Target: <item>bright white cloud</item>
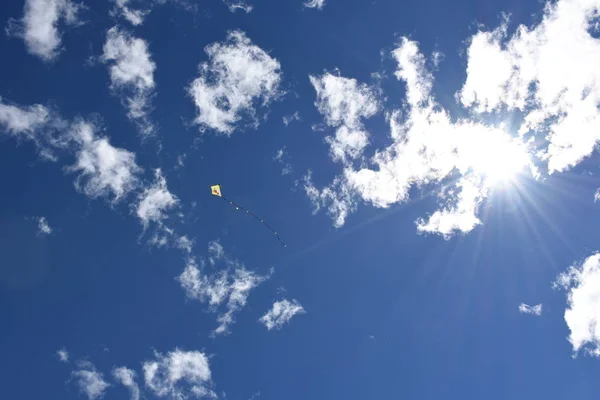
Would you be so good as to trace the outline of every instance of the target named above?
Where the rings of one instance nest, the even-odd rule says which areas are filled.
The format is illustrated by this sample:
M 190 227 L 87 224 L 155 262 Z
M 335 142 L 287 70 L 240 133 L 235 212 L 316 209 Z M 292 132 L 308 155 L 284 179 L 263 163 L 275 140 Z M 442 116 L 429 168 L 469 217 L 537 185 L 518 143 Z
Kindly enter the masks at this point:
M 103 374 L 97 371 L 95 367 L 90 362 L 79 362 L 79 369 L 72 372 L 72 377 L 76 379 L 76 383 L 82 394 L 86 395 L 89 400 L 94 400 L 102 398 L 107 390 L 110 386 L 104 379 Z
M 128 117 L 136 122 L 142 135 L 151 135 L 155 129 L 148 116 L 151 106 L 150 101 L 154 93 L 155 84 L 154 75 L 156 64 L 152 61 L 146 40 L 134 37 L 126 31 L 121 30 L 116 26 L 108 30 L 106 41 L 104 45 L 102 60 L 110 65 L 109 69 L 112 89 L 123 94 L 125 104 L 128 110 Z
M 543 309 L 543 305 L 541 304 L 530 306 L 524 303 L 523 303 L 519 305 L 519 312 L 524 314 L 528 314 L 538 316 L 542 315 L 541 314 Z
M 214 267 L 215 263 L 220 260 L 224 263 L 224 268 L 209 274 L 204 262 L 199 266 L 193 258 L 189 259 L 186 267 L 178 279 L 188 298 L 197 300 L 203 303 L 207 303 L 212 310 L 216 311 L 219 307 L 223 306 L 225 310 L 217 316 L 218 327 L 213 331 L 213 336 L 229 333 L 229 328 L 234 322 L 234 317 L 246 304 L 250 293 L 253 289 L 266 280 L 269 276 L 261 276 L 251 271 L 246 270 L 245 266 L 239 262 L 231 259 L 225 254 L 221 245 L 215 241 L 209 243 L 209 264 Z
M 331 155 L 334 160 L 344 162 L 359 158 L 369 143 L 369 135 L 363 128 L 361 120 L 372 117 L 380 109 L 377 95 L 374 89 L 364 84 L 359 84 L 356 80 L 342 77 L 328 72 L 319 77 L 312 76 L 308 77 L 316 91 L 317 97 L 315 105 L 324 117 L 327 125 L 338 128 L 335 136 L 326 138 L 331 150 Z
M 270 310 L 258 320 L 266 326 L 268 330 L 274 329 L 281 329 L 283 325 L 289 322 L 294 315 L 306 313 L 304 309 L 297 300 L 288 301 L 287 299 L 283 299 L 283 300 L 275 302 Z
M 583 349 L 590 354 L 600 357 L 600 252 L 589 257 L 580 265 L 573 265 L 565 272 L 559 275 L 555 285 L 567 291 L 567 307 L 565 311 L 564 318 L 570 330 L 569 340 L 575 353 Z
M 200 65 L 200 76 L 192 82 L 188 90 L 194 101 L 199 113 L 195 120 L 201 130 L 212 129 L 222 134 L 231 135 L 243 116 L 249 116 L 254 122 L 254 126 L 259 125 L 256 116 L 256 104 L 266 106 L 280 96 L 279 86 L 281 79 L 280 65 L 278 61 L 250 41 L 242 31 L 233 31 L 228 34 L 227 40 L 222 43 L 214 43 L 204 48 L 210 60 Z
M 155 354 L 155 359 L 143 363 L 143 368 L 145 383 L 148 388 L 158 397 L 167 397 L 175 399 L 198 398 L 207 397 L 212 398 L 216 398 L 216 394 L 210 389 L 211 384 L 211 373 L 208 358 L 204 353 L 197 351 L 187 351 L 177 349 L 165 355 L 158 353 Z
M 309 0 L 304 3 L 304 7 L 309 8 L 311 8 L 322 9 L 325 4 L 325 0 Z
M 61 349 L 57 351 L 57 355 L 60 361 L 64 363 L 68 363 L 69 361 L 69 355 L 68 351 L 64 348 Z
M 591 155 L 600 138 L 600 113 L 597 106 L 600 102 L 600 70 L 594 66 L 600 64 L 600 43 L 591 33 L 597 29 L 597 18 L 600 7 L 600 0 L 560 0 L 546 4 L 542 21 L 534 27 L 520 26 L 512 37 L 508 36 L 506 22 L 492 32 L 480 32 L 473 36 L 468 51 L 467 80 L 457 96 L 463 104 L 479 112 L 497 110 L 503 107 L 523 110 L 526 115 L 520 133 L 546 133 L 547 147 L 541 149 L 541 154 L 548 163 L 549 173 L 566 171 Z
M 136 373 L 132 370 L 125 367 L 119 367 L 114 369 L 113 370 L 113 376 L 115 380 L 127 388 L 130 392 L 130 400 L 140 400 L 140 390 L 136 381 Z
M 477 216 L 478 207 L 485 194 L 482 191 L 482 186 L 480 181 L 470 177 L 468 178 L 462 178 L 456 185 L 460 190 L 456 204 L 450 207 L 435 211 L 426 221 L 420 218 L 416 221 L 418 231 L 428 233 L 438 233 L 442 235 L 446 238 L 450 238 L 454 232 L 470 232 L 481 222 Z
M 73 139 L 79 146 L 76 157 L 76 163 L 68 169 L 79 173 L 76 183 L 76 187 L 92 198 L 113 196 L 115 203 L 138 186 L 138 175 L 142 169 L 135 163 L 135 154 L 124 149 L 113 147 L 106 137 L 97 137 L 95 132 L 97 128 L 91 123 L 81 121 L 73 125 L 71 134 Z
M 598 202 L 596 201 L 600 200 L 600 188 L 598 189 L 597 189 L 594 195 L 594 202 Z
M 391 145 L 375 152 L 370 161 L 372 166 L 362 163 L 358 169 L 346 163 L 342 174 L 338 175 L 331 184 L 319 190 L 313 183 L 309 175 L 305 181 L 304 189 L 317 210 L 324 207 L 334 219 L 334 226 L 339 227 L 343 225 L 349 213 L 355 210 L 360 199 L 377 207 L 388 207 L 393 204 L 409 201 L 409 188 L 441 183 L 456 174 L 451 185 L 453 196 L 442 198 L 442 208 L 431 215 L 426 222 L 422 217 L 416 221 L 419 232 L 437 233 L 447 237 L 457 232 L 467 233 L 480 223 L 477 214 L 480 202 L 485 198 L 490 187 L 510 180 L 518 173 L 528 170 L 537 177 L 537 171 L 530 159 L 528 147 L 501 127 L 492 127 L 463 118 L 453 122 L 449 115 L 432 97 L 433 77 L 425 67 L 425 58 L 419 51 L 417 43 L 404 38 L 392 54 L 399 65 L 395 75 L 406 84 L 406 107 L 402 110 L 389 113 Z M 343 119 L 358 120 L 352 107 L 344 112 L 329 112 L 326 107 L 326 120 L 337 124 Z M 364 107 L 363 102 L 358 102 L 355 108 Z M 370 108 L 368 114 L 374 112 L 375 108 Z
M 36 220 L 38 220 L 38 234 L 44 235 L 48 235 L 52 233 L 53 231 L 52 229 L 49 225 L 45 217 L 40 217 Z
M 136 208 L 136 214 L 146 229 L 150 223 L 162 224 L 160 222 L 167 217 L 166 212 L 176 206 L 179 202 L 178 198 L 169 191 L 167 187 L 167 182 L 160 169 L 155 169 L 155 183 L 150 186 L 145 188 L 143 192 L 138 196 L 139 201 Z
M 59 23 L 62 22 L 67 25 L 75 25 L 80 24 L 79 14 L 85 6 L 68 0 L 25 0 L 24 15 L 21 20 L 10 19 L 7 28 L 7 32 L 12 35 L 22 38 L 25 42 L 28 52 L 33 55 L 40 57 L 44 62 L 52 61 L 56 59 L 61 50 L 61 34 L 59 30 Z

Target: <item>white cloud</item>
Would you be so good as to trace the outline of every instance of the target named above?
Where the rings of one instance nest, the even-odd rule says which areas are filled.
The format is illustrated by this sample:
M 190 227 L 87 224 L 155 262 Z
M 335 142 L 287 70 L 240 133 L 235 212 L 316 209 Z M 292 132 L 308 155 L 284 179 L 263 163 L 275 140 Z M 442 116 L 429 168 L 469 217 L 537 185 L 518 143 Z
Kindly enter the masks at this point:
M 79 149 L 76 156 L 77 162 L 68 169 L 80 173 L 76 181 L 76 187 L 92 198 L 113 196 L 115 203 L 138 186 L 138 175 L 142 169 L 135 163 L 135 154 L 124 149 L 113 147 L 105 137 L 97 137 L 95 132 L 97 128 L 91 123 L 81 121 L 73 125 L 71 134 L 73 139 L 78 143 Z
M 217 318 L 219 325 L 214 331 L 214 335 L 225 334 L 229 333 L 229 327 L 234 321 L 234 315 L 242 309 L 246 304 L 251 290 L 264 281 L 266 277 L 260 276 L 251 271 L 247 271 L 243 266 L 235 270 L 230 278 L 228 299 L 226 306 L 227 311 L 223 314 L 220 314 Z
M 280 65 L 278 61 L 250 41 L 242 31 L 233 31 L 228 34 L 227 40 L 222 43 L 214 43 L 204 48 L 210 60 L 200 65 L 200 76 L 192 82 L 188 90 L 194 101 L 199 113 L 195 120 L 201 130 L 212 129 L 222 134 L 231 135 L 244 115 L 251 118 L 257 127 L 255 104 L 259 103 L 264 107 L 280 96 L 279 86 L 281 79 Z
M 273 158 L 273 160 L 283 165 L 282 172 L 281 170 L 281 175 L 284 176 L 290 174 L 292 171 L 292 167 L 290 163 L 286 160 L 290 157 L 289 156 L 286 150 L 286 149 L 285 145 L 284 147 L 278 150 Z
M 303 188 L 306 194 L 311 201 L 314 207 L 314 213 L 316 213 L 323 207 L 327 207 L 327 213 L 332 217 L 334 226 L 337 228 L 343 226 L 348 215 L 356 210 L 357 204 L 355 193 L 349 185 L 341 177 L 336 177 L 332 183 L 320 190 L 316 187 L 312 181 L 312 171 L 309 171 L 302 181 L 304 181 Z
M 151 11 L 148 9 L 140 10 L 142 9 L 133 9 L 129 7 L 130 0 L 112 0 L 115 4 L 115 8 L 112 13 L 120 15 L 134 26 L 138 26 L 142 24 L 146 15 Z
M 128 110 L 128 117 L 136 122 L 142 135 L 151 135 L 155 129 L 148 116 L 151 106 L 150 101 L 154 93 L 155 84 L 154 75 L 156 64 L 152 61 L 148 46 L 145 40 L 133 37 L 129 32 L 120 30 L 116 26 L 108 30 L 106 41 L 104 45 L 102 60 L 110 65 L 109 69 L 112 89 L 123 93 L 125 104 Z
M 555 285 L 564 289 L 568 292 L 567 301 L 567 308 L 564 315 L 565 320 L 570 330 L 569 340 L 575 353 L 583 349 L 590 354 L 600 357 L 600 252 L 589 257 L 580 265 L 573 265 L 565 272 L 559 275 Z
M 98 372 L 92 364 L 88 362 L 79 362 L 79 369 L 72 372 L 72 377 L 74 378 L 82 394 L 86 395 L 89 400 L 101 399 L 104 396 L 105 392 L 110 386 L 104 379 L 103 373 Z
M 597 189 L 594 195 L 594 202 L 598 202 L 596 201 L 600 200 L 600 188 L 598 189 Z
M 125 367 L 119 367 L 114 369 L 113 370 L 113 377 L 120 383 L 129 389 L 130 393 L 130 400 L 140 400 L 140 390 L 136 382 L 136 373 L 132 370 Z
M 453 122 L 449 115 L 432 97 L 433 76 L 425 69 L 425 59 L 418 49 L 417 43 L 403 38 L 399 47 L 391 53 L 399 64 L 395 76 L 406 84 L 406 108 L 388 114 L 392 144 L 375 152 L 370 161 L 372 167 L 363 162 L 358 170 L 346 163 L 342 173 L 323 189 L 316 188 L 309 176 L 305 181 L 304 189 L 317 210 L 325 206 L 334 220 L 334 226 L 339 227 L 343 225 L 349 213 L 355 210 L 360 199 L 377 207 L 388 207 L 393 204 L 409 201 L 410 187 L 422 188 L 431 184 L 439 184 L 452 177 L 456 178 L 450 185 L 453 189 L 448 193 L 460 191 L 459 195 L 443 199 L 442 208 L 431 215 L 426 223 L 422 218 L 417 220 L 417 229 L 422 232 L 438 233 L 448 237 L 456 232 L 468 233 L 480 223 L 477 214 L 479 204 L 487 195 L 488 189 L 499 183 L 511 180 L 516 174 L 529 170 L 537 177 L 537 171 L 531 161 L 528 147 L 503 129 L 463 119 Z M 326 112 L 327 120 L 338 124 L 343 118 L 357 121 L 357 113 L 348 110 L 344 112 Z
M 190 239 L 185 235 L 181 236 L 177 239 L 177 247 L 182 250 L 184 250 L 188 255 L 192 252 L 194 244 L 194 241 Z
M 325 4 L 325 0 L 309 0 L 304 3 L 304 7 L 309 8 L 311 8 L 322 9 Z
M 600 101 L 600 70 L 594 66 L 600 64 L 600 43 L 591 33 L 598 28 L 596 24 L 600 5 L 599 0 L 561 0 L 546 4 L 542 21 L 534 27 L 520 26 L 512 36 L 508 38 L 506 22 L 492 32 L 480 32 L 473 36 L 468 51 L 467 79 L 463 87 L 457 95 L 461 102 L 477 111 L 495 111 L 503 107 L 524 110 L 525 120 L 520 129 L 520 133 L 546 133 L 546 142 L 540 152 L 548 163 L 549 173 L 566 171 L 591 155 L 600 138 L 600 113 L 597 106 Z
M 216 398 L 215 393 L 210 389 L 211 381 L 211 373 L 208 358 L 204 353 L 197 351 L 187 351 L 176 349 L 166 355 L 155 353 L 155 359 L 143 363 L 144 378 L 146 386 L 158 397 L 167 397 L 175 399 L 184 399 L 192 397 L 199 398 L 205 397 Z
M 297 314 L 302 314 L 306 312 L 297 300 L 288 301 L 287 299 L 283 299 L 283 300 L 275 302 L 270 310 L 258 320 L 266 326 L 268 330 L 274 329 L 281 329 L 284 324 L 288 323 L 293 316 Z
M 287 116 L 283 116 L 282 119 L 283 122 L 287 127 L 291 122 L 296 121 L 301 121 L 301 118 L 298 111 L 297 110 L 294 114 Z
M 375 90 L 364 84 L 360 84 L 355 80 L 328 73 L 324 73 L 321 77 L 310 76 L 309 78 L 316 91 L 317 97 L 315 105 L 324 117 L 327 125 L 338 128 L 334 137 L 330 137 L 326 139 L 330 146 L 332 158 L 337 161 L 345 162 L 359 158 L 369 143 L 369 135 L 363 128 L 361 120 L 371 117 L 376 114 L 379 108 L 379 102 Z
M 428 219 L 426 223 L 421 217 L 416 222 L 418 231 L 426 233 L 438 233 L 442 235 L 446 238 L 450 238 L 455 231 L 468 233 L 481 223 L 477 215 L 478 207 L 485 194 L 482 187 L 481 180 L 477 180 L 472 177 L 467 178 L 463 177 L 456 185 L 460 190 L 456 204 L 450 207 L 435 211 Z
M 35 105 L 27 107 L 20 107 L 4 103 L 0 97 L 0 124 L 2 130 L 15 136 L 22 135 L 31 140 L 35 139 L 34 133 L 51 121 L 51 113 L 47 108 L 41 105 Z
M 40 57 L 44 61 L 52 61 L 56 59 L 61 50 L 61 34 L 59 31 L 59 22 L 63 22 L 67 25 L 75 25 L 80 24 L 79 15 L 84 6 L 69 0 L 26 0 L 24 10 L 24 17 L 20 20 L 10 19 L 6 29 L 7 33 L 22 38 L 25 42 L 28 52 L 33 55 Z
M 143 192 L 137 197 L 139 201 L 136 208 L 136 214 L 146 229 L 151 222 L 159 224 L 167 217 L 166 211 L 178 205 L 179 201 L 177 197 L 170 192 L 167 188 L 167 182 L 160 169 L 155 169 L 155 183 L 150 186 L 145 188 Z
M 519 305 L 519 312 L 524 314 L 528 314 L 538 316 L 540 316 L 542 312 L 543 308 L 542 304 L 539 304 L 534 306 L 530 306 L 524 303 L 523 303 Z
M 68 351 L 64 348 L 61 349 L 57 351 L 57 355 L 60 361 L 64 363 L 68 363 L 69 361 L 69 355 Z
M 6 103 L 0 96 L 0 130 L 8 134 L 13 137 L 18 141 L 23 140 L 28 140 L 34 142 L 41 156 L 46 159 L 56 161 L 55 149 L 64 148 L 66 143 L 60 135 L 66 126 L 65 122 L 53 111 L 44 106 L 38 104 L 25 107 Z
M 246 270 L 245 266 L 239 262 L 231 259 L 225 254 L 221 245 L 215 241 L 209 243 L 209 262 L 213 267 L 218 260 L 223 261 L 225 268 L 210 274 L 207 270 L 205 263 L 201 260 L 201 268 L 193 258 L 189 259 L 186 267 L 178 279 L 188 298 L 197 300 L 203 303 L 207 303 L 211 309 L 215 311 L 223 304 L 225 310 L 217 316 L 218 327 L 212 332 L 213 336 L 228 333 L 230 325 L 234 323 L 234 315 L 240 311 L 246 304 L 251 290 L 266 280 L 269 276 L 261 276 L 251 271 Z
M 48 235 L 52 233 L 52 229 L 49 225 L 45 217 L 39 217 L 38 220 L 38 234 L 44 235 Z
M 210 241 L 208 244 L 209 262 L 214 266 L 217 260 L 222 260 L 225 255 L 223 246 L 217 241 Z
M 138 186 L 138 176 L 142 169 L 135 163 L 135 154 L 126 150 L 112 146 L 106 137 L 98 136 L 96 132 L 99 128 L 94 123 L 78 119 L 71 123 L 62 120 L 58 114 L 40 105 L 36 105 L 29 107 L 22 107 L 5 104 L 0 98 L 0 128 L 14 136 L 26 138 L 35 142 L 42 157 L 56 160 L 54 153 L 57 149 L 75 153 L 76 162 L 73 166 L 67 167 L 67 171 L 79 173 L 75 183 L 77 188 L 92 198 L 112 195 L 114 202 L 118 201 Z
M 238 0 L 223 0 L 223 1 L 228 7 L 230 11 L 235 13 L 237 10 L 241 10 L 247 13 L 249 13 L 253 10 L 253 6 L 248 4 L 244 1 Z

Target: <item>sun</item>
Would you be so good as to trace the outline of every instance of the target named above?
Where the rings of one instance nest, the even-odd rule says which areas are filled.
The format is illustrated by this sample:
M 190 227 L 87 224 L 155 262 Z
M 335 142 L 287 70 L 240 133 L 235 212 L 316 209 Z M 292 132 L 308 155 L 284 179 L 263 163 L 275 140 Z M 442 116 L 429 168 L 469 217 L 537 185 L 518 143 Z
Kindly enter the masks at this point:
M 501 131 L 493 131 L 477 140 L 471 142 L 469 151 L 470 165 L 473 171 L 482 178 L 487 187 L 507 187 L 516 182 L 523 173 L 532 168 L 532 163 L 530 155 L 526 145 L 518 138 L 514 138 L 508 133 Z
M 527 154 L 522 154 L 516 149 L 512 149 L 504 152 L 499 151 L 495 154 L 488 155 L 482 162 L 479 167 L 479 172 L 488 186 L 506 186 L 507 184 L 514 183 L 529 164 L 529 158 Z

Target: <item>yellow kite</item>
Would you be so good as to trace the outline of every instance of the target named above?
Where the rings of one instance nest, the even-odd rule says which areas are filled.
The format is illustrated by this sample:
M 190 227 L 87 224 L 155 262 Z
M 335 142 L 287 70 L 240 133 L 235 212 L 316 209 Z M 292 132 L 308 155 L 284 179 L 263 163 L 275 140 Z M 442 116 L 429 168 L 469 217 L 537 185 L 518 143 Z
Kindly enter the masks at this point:
M 212 195 L 220 197 L 222 197 L 221 192 L 221 190 L 220 185 L 214 185 L 210 187 L 212 188 L 211 189 Z

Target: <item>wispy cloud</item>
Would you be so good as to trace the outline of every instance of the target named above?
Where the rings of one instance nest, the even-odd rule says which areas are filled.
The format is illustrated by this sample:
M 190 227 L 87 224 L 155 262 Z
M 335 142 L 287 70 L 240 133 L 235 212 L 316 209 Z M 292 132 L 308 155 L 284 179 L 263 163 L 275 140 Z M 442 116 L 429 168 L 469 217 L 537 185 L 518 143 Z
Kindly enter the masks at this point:
M 282 172 L 281 170 L 281 175 L 284 176 L 290 174 L 293 170 L 291 164 L 286 160 L 290 159 L 285 146 L 284 147 L 278 150 L 273 158 L 274 160 L 283 165 Z
M 18 141 L 25 140 L 32 141 L 36 146 L 41 157 L 48 160 L 57 161 L 56 150 L 66 147 L 67 143 L 62 137 L 62 134 L 67 125 L 54 110 L 42 105 L 22 106 L 8 103 L 0 97 L 0 131 L 13 137 Z
M 121 384 L 129 389 L 130 393 L 130 400 L 140 400 L 140 391 L 139 387 L 136 382 L 136 373 L 132 370 L 125 367 L 119 367 L 113 369 L 113 376 L 115 380 Z
M 325 4 L 325 0 L 309 0 L 304 3 L 304 7 L 309 8 L 322 9 Z
M 68 363 L 69 361 L 69 355 L 68 351 L 64 348 L 60 348 L 56 353 L 60 361 L 64 363 Z
M 199 113 L 195 120 L 201 130 L 210 129 L 222 134 L 231 135 L 237 127 L 243 117 L 249 117 L 255 126 L 259 125 L 256 116 L 256 105 L 266 106 L 281 95 L 279 88 L 281 79 L 280 64 L 266 52 L 251 42 L 242 31 L 233 31 L 228 34 L 226 42 L 210 44 L 205 50 L 209 57 L 209 61 L 200 65 L 200 76 L 192 82 L 188 90 L 193 99 Z
M 107 390 L 111 385 L 105 381 L 102 373 L 97 371 L 94 365 L 89 362 L 78 362 L 78 369 L 72 372 L 72 377 L 74 378 L 79 389 L 89 400 L 94 400 L 102 398 Z
M 208 397 L 211 398 L 216 398 L 216 394 L 210 388 L 212 384 L 211 377 L 211 372 L 208 358 L 204 353 L 197 351 L 186 351 L 177 349 L 164 355 L 155 352 L 155 359 L 143 363 L 143 369 L 146 386 L 158 397 L 167 397 L 175 399 L 184 399 L 189 397 L 198 398 Z
M 282 119 L 283 122 L 285 126 L 288 126 L 291 122 L 296 121 L 301 121 L 301 118 L 298 111 L 297 111 L 292 114 L 287 116 L 283 116 Z
M 149 114 L 151 110 L 151 99 L 154 94 L 155 83 L 154 76 L 156 65 L 152 59 L 146 40 L 134 37 L 128 32 L 114 27 L 108 30 L 103 50 L 102 60 L 109 65 L 111 89 L 122 95 L 124 103 L 128 110 L 128 117 L 136 123 L 142 136 L 146 136 L 155 132 L 155 128 L 149 118 Z
M 586 259 L 580 264 L 573 265 L 565 272 L 559 275 L 554 285 L 567 291 L 567 307 L 565 311 L 564 318 L 570 330 L 569 340 L 575 353 L 583 349 L 590 354 L 600 357 L 600 253 L 596 253 Z
M 306 313 L 304 309 L 297 300 L 288 301 L 287 299 L 283 299 L 283 300 L 275 302 L 270 310 L 258 320 L 266 326 L 268 330 L 275 329 L 281 329 L 283 325 L 289 322 L 294 315 Z
M 6 28 L 7 34 L 22 38 L 25 42 L 28 52 L 40 58 L 46 62 L 54 61 L 58 56 L 61 50 L 61 34 L 59 30 L 59 23 L 62 22 L 66 25 L 74 26 L 81 24 L 80 14 L 84 7 L 82 4 L 73 2 L 70 0 L 26 0 L 24 10 L 24 16 L 21 20 L 10 19 Z
M 269 276 L 262 276 L 252 271 L 248 271 L 242 263 L 227 256 L 218 242 L 210 242 L 209 247 L 209 262 L 212 267 L 219 261 L 224 264 L 224 268 L 210 273 L 205 262 L 201 259 L 200 267 L 194 258 L 189 259 L 186 267 L 178 279 L 188 298 L 208 304 L 211 309 L 215 311 L 223 304 L 225 310 L 217 316 L 218 327 L 212 332 L 213 336 L 229 333 L 229 328 L 234 322 L 234 317 L 246 304 L 250 293 L 253 289 L 266 280 Z
M 130 0 L 111 0 L 115 3 L 115 7 L 112 12 L 113 15 L 119 15 L 132 24 L 132 25 L 137 26 L 143 24 L 144 19 L 146 15 L 150 12 L 150 9 L 133 9 L 129 6 Z
M 222 260 L 225 256 L 224 248 L 223 247 L 220 243 L 219 241 L 210 241 L 208 244 L 208 259 L 211 265 L 214 266 L 218 260 Z
M 228 7 L 230 11 L 235 13 L 238 10 L 245 11 L 243 12 L 249 13 L 253 10 L 253 6 L 242 0 L 223 0 L 223 1 Z
M 45 217 L 40 217 L 36 219 L 38 220 L 38 234 L 43 235 L 48 235 L 52 234 L 53 230 L 52 229 L 49 225 Z
M 524 303 L 523 303 L 519 305 L 519 312 L 524 314 L 528 314 L 532 315 L 539 316 L 542 314 L 543 305 L 539 304 L 534 306 L 530 306 Z

